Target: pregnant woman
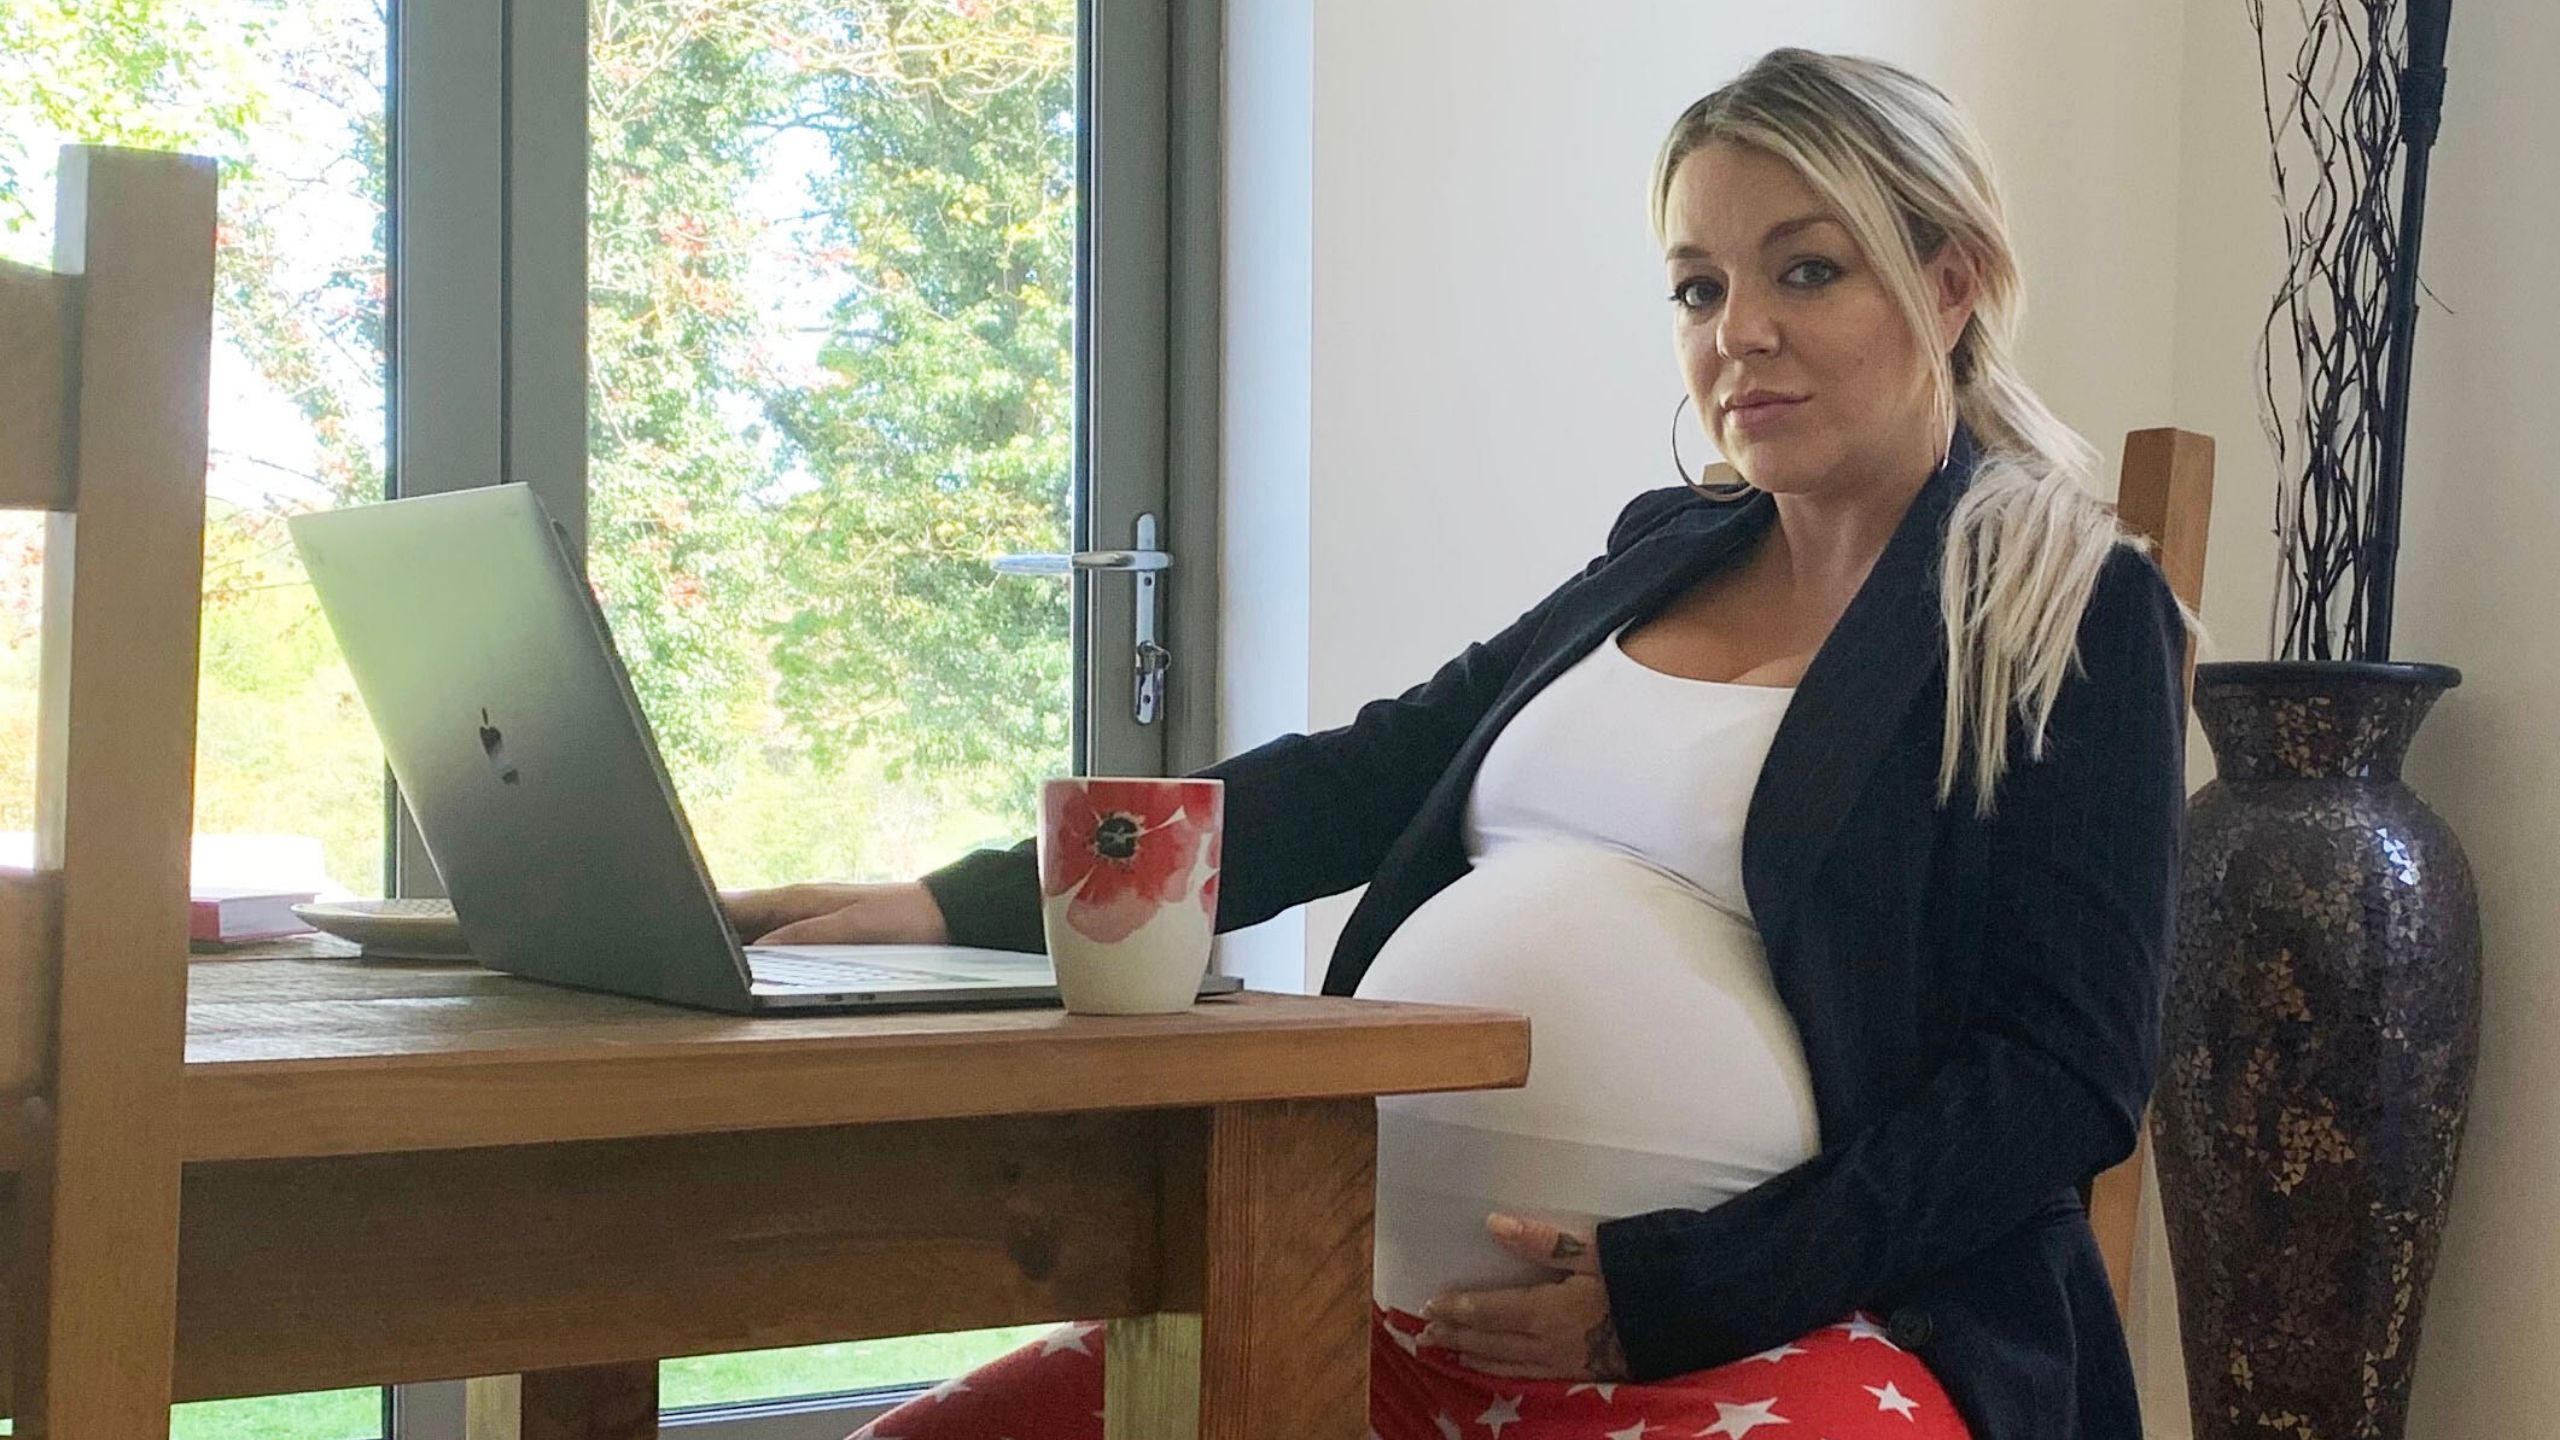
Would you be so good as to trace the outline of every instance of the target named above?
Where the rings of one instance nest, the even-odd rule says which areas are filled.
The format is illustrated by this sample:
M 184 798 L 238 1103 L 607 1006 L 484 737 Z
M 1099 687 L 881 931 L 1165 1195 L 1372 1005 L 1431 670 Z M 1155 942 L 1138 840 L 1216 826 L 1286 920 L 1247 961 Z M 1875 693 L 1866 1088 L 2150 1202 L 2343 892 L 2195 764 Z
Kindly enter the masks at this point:
M 1379 1440 L 1639 1440 L 1670 1435 L 1796 1440 L 2139 1440 L 2131 1366 L 2077 1187 L 2131 1152 L 2150 1084 L 2182 806 L 2184 612 L 2148 556 L 2089 490 L 2096 457 L 2026 386 L 2011 355 L 2021 282 L 1981 143 L 1942 93 L 1876 61 L 1783 49 L 1687 110 L 1662 146 L 1651 195 L 1681 379 L 1730 474 L 1640 495 L 1618 519 L 1602 556 L 1499 634 L 1336 731 L 1284 737 L 1204 771 L 1227 782 L 1220 930 L 1366 883 L 1329 966 L 1326 993 L 1513 1007 L 1532 1017 L 1533 1073 L 1523 1090 L 1382 1100 L 1371 1416 Z M 949 941 L 1032 950 L 1042 947 L 1033 846 L 976 853 L 909 886 L 799 886 L 731 897 L 741 927 L 776 942 Z M 875 1421 L 867 1440 L 1084 1440 L 1101 1434 L 1099 1341 L 1072 1326 Z

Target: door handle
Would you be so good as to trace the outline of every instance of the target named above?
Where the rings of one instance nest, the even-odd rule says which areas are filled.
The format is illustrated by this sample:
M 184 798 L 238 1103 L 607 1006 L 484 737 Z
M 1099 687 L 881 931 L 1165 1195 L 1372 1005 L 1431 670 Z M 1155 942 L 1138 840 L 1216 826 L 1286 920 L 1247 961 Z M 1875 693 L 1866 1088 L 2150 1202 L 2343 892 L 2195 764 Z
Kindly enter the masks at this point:
M 1069 553 L 1029 553 L 1000 556 L 994 562 L 994 569 L 1001 574 L 1035 576 L 1063 575 L 1075 572 L 1161 572 L 1171 567 L 1171 557 L 1164 552 L 1150 549 L 1084 551 Z
M 1136 582 L 1133 646 L 1134 662 L 1133 714 L 1138 725 L 1153 725 L 1160 713 L 1171 656 L 1159 641 L 1160 575 L 1172 566 L 1172 556 L 1158 548 L 1157 516 L 1143 512 L 1133 523 L 1132 549 L 1013 554 L 998 557 L 992 564 L 998 574 L 1021 576 L 1061 576 L 1079 573 L 1132 573 Z

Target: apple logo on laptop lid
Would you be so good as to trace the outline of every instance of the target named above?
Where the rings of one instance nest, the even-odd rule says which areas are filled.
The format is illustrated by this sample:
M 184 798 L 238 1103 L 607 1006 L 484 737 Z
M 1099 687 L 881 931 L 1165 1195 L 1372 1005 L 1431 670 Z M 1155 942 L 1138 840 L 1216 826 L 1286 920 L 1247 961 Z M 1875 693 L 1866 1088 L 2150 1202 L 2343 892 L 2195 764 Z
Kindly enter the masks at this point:
M 516 785 L 521 780 L 517 768 L 506 758 L 503 734 L 492 723 L 489 711 L 484 707 L 478 734 L 481 745 L 503 784 Z

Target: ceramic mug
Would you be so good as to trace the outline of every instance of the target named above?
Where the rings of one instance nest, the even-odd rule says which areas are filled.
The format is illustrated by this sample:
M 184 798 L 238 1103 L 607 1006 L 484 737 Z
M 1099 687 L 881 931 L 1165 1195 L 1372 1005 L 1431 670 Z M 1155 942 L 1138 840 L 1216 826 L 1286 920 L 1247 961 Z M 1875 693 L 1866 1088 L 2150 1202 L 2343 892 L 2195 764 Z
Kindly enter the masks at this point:
M 1046 780 L 1040 792 L 1038 837 L 1044 933 L 1066 1011 L 1088 1014 L 1174 1013 L 1189 1008 L 1207 971 L 1216 910 L 1223 810 L 1223 780 L 1170 777 L 1071 777 Z

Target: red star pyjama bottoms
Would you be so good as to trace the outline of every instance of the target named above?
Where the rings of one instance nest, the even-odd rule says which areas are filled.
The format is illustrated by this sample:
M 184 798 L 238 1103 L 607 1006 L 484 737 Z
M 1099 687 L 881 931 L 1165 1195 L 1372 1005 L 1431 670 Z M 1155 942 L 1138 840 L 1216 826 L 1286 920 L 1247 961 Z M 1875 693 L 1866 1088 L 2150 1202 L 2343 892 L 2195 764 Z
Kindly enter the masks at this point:
M 1648 1384 L 1516 1379 L 1484 1374 L 1460 1364 L 1454 1352 L 1415 1342 L 1424 1322 L 1413 1314 L 1373 1307 L 1370 1420 L 1373 1440 L 1660 1440 L 1697 1436 L 1760 1440 L 1968 1440 L 1968 1432 L 1947 1396 L 1918 1358 L 1893 1344 L 1873 1317 L 1862 1312 L 1767 1352 L 1718 1367 Z M 1063 1327 L 889 1412 L 858 1432 L 852 1440 L 1101 1440 L 1103 1383 L 1101 1326 L 1080 1324 Z

